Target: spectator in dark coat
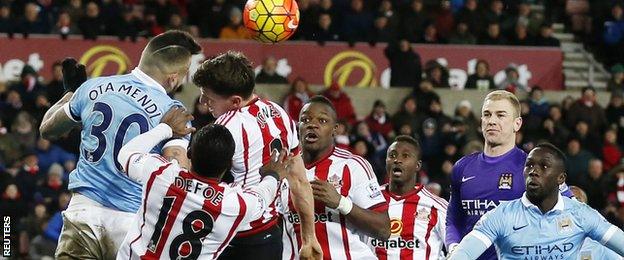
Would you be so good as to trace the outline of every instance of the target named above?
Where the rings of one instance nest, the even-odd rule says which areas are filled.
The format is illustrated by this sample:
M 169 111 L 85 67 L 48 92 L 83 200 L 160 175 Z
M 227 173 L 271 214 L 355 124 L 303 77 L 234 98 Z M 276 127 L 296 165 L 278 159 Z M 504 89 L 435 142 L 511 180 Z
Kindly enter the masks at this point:
M 413 95 L 415 98 L 417 106 L 419 111 L 423 113 L 428 113 L 430 104 L 435 100 L 440 100 L 439 94 L 435 93 L 433 85 L 430 80 L 426 79 L 421 81 L 418 88 L 414 89 Z
M 52 77 L 45 87 L 45 92 L 50 103 L 55 104 L 59 100 L 60 100 L 64 93 L 64 89 L 62 81 L 63 77 L 62 71 L 62 67 L 60 61 L 55 61 L 52 66 Z
M 363 0 L 351 0 L 351 7 L 344 15 L 341 33 L 345 40 L 351 42 L 359 42 L 366 41 L 371 28 L 373 24 L 373 16 L 369 11 L 364 9 Z
M 340 35 L 335 29 L 333 24 L 331 15 L 328 13 L 321 13 L 318 17 L 318 22 L 309 35 L 307 39 L 309 40 L 316 41 L 322 44 L 327 41 L 336 41 L 340 40 Z
M 404 37 L 409 41 L 413 43 L 417 42 L 421 42 L 424 34 L 425 26 L 428 20 L 427 15 L 423 10 L 423 0 L 412 0 L 409 7 L 402 16 L 401 26 L 399 32 L 404 33 Z
M 0 33 L 14 33 L 16 29 L 16 23 L 11 14 L 11 10 L 9 5 L 3 2 L 0 2 Z
M 402 132 L 401 129 L 404 125 L 408 125 L 410 130 L 412 134 L 421 129 L 421 125 L 425 118 L 425 115 L 420 111 L 418 109 L 415 97 L 409 96 L 403 100 L 402 105 L 398 112 L 392 117 L 392 123 L 394 127 L 394 130 L 397 134 Z
M 485 25 L 482 13 L 478 9 L 478 5 L 477 0 L 466 0 L 464 6 L 457 14 L 457 20 L 458 20 L 466 24 L 469 32 L 476 35 L 480 35 L 483 33 Z
M 373 45 L 379 42 L 387 42 L 391 41 L 395 39 L 395 28 L 390 26 L 388 18 L 385 16 L 379 16 L 375 18 L 372 30 L 370 30 L 369 35 L 369 40 L 368 38 L 369 43 Z
M 531 46 L 535 45 L 535 39 L 529 34 L 527 26 L 523 23 L 522 22 L 518 22 L 515 27 L 514 33 L 510 40 L 509 44 L 513 45 L 524 46 Z
M 493 22 L 488 25 L 487 33 L 480 38 L 478 43 L 481 45 L 503 45 L 507 44 L 507 40 L 506 39 L 501 33 L 501 31 L 500 24 L 496 22 Z
M 30 203 L 34 201 L 34 195 L 38 188 L 43 185 L 47 173 L 41 171 L 38 164 L 38 159 L 34 151 L 29 150 L 25 152 L 25 154 L 22 158 L 24 165 L 20 169 L 15 179 L 20 191 L 22 191 L 23 199 L 25 202 Z
M 129 39 L 135 42 L 139 34 L 142 29 L 142 24 L 141 20 L 136 17 L 129 8 L 124 8 L 121 13 L 120 17 L 111 23 L 112 28 L 108 28 L 112 34 L 116 36 L 123 41 Z
M 586 87 L 582 89 L 582 97 L 575 102 L 571 107 L 567 115 L 567 127 L 573 130 L 579 121 L 584 121 L 588 123 L 589 128 L 589 132 L 598 133 L 604 130 L 607 124 L 606 117 L 603 109 L 596 101 L 596 93 L 594 88 L 590 87 Z
M 17 26 L 18 27 L 17 31 L 21 33 L 28 34 L 42 34 L 49 33 L 50 31 L 49 21 L 48 21 L 46 16 L 41 13 L 41 7 L 34 3 L 26 3 L 24 11 L 24 16 L 18 21 Z
M 425 70 L 426 78 L 432 83 L 434 88 L 450 88 L 449 81 L 448 82 L 449 77 L 449 73 L 448 69 L 439 63 L 435 60 L 430 60 L 424 64 Z
M 403 39 L 396 43 L 390 43 L 384 52 L 389 61 L 391 70 L 390 83 L 390 87 L 416 87 L 420 83 L 422 75 L 422 70 L 420 56 L 411 47 L 408 41 Z
M 546 118 L 548 115 L 550 106 L 548 100 L 544 97 L 542 88 L 538 86 L 534 86 L 529 93 L 529 97 L 528 101 L 530 108 L 530 113 L 542 119 Z
M 457 23 L 455 31 L 449 36 L 448 42 L 451 44 L 469 44 L 471 45 L 476 44 L 476 38 L 469 30 L 467 23 L 460 21 L 461 22 Z
M 489 90 L 497 88 L 494 82 L 493 78 L 490 74 L 490 70 L 488 62 L 481 59 L 476 62 L 475 68 L 475 73 L 470 75 L 467 80 L 465 84 L 464 89 L 470 89 Z
M 350 98 L 346 93 L 342 91 L 340 85 L 337 83 L 332 83 L 328 89 L 321 94 L 328 98 L 332 103 L 336 109 L 337 117 L 338 120 L 343 120 L 348 123 L 352 126 L 355 125 L 356 119 L 355 111 Z
M 200 32 L 201 37 L 214 38 L 218 38 L 222 28 L 228 23 L 230 6 L 226 0 L 216 0 L 212 1 L 189 1 L 189 23 L 198 27 Z
M 556 47 L 560 47 L 560 42 L 557 38 L 553 37 L 553 32 L 552 25 L 548 23 L 545 23 L 540 26 L 540 32 L 538 36 L 535 40 L 535 44 L 538 46 Z
M 586 170 L 589 166 L 589 162 L 594 156 L 589 152 L 581 148 L 580 143 L 578 139 L 573 138 L 568 141 L 566 153 L 567 160 L 565 162 L 567 176 L 566 183 L 569 185 L 578 185 L 582 181 L 582 177 L 586 174 Z
M 386 107 L 382 100 L 376 100 L 373 105 L 373 109 L 370 114 L 366 117 L 365 121 L 373 132 L 377 132 L 381 134 L 388 140 L 390 140 L 390 137 L 394 136 L 392 123 L 390 119 L 390 115 L 386 111 Z
M 617 136 L 624 136 L 624 99 L 621 93 L 617 92 L 616 93 L 612 93 L 609 104 L 605 110 L 605 113 L 607 120 L 609 128 L 617 129 Z M 624 146 L 624 138 L 619 138 L 618 143 L 620 146 Z
M 269 55 L 263 62 L 262 67 L 260 73 L 256 77 L 255 82 L 265 84 L 288 84 L 288 80 L 283 76 L 278 74 L 276 70 L 277 68 L 277 61 L 275 57 Z
M 37 73 L 34 68 L 29 65 L 25 65 L 22 70 L 20 77 L 20 81 L 10 86 L 10 89 L 18 92 L 23 102 L 23 109 L 29 111 L 33 111 L 35 107 L 35 101 L 36 95 L 44 90 L 43 83 L 39 82 L 39 78 Z
M 100 10 L 98 5 L 94 2 L 89 2 L 86 6 L 86 13 L 84 17 L 79 21 L 79 27 L 85 39 L 95 40 L 99 36 L 103 35 L 106 31 L 104 20 L 100 16 Z
M 582 179 L 581 186 L 586 192 L 588 196 L 588 205 L 597 210 L 602 211 L 605 207 L 607 202 L 607 198 L 608 184 L 606 183 L 608 178 L 604 173 L 602 162 L 598 159 L 593 159 L 589 161 L 589 166 L 587 170 L 587 174 Z

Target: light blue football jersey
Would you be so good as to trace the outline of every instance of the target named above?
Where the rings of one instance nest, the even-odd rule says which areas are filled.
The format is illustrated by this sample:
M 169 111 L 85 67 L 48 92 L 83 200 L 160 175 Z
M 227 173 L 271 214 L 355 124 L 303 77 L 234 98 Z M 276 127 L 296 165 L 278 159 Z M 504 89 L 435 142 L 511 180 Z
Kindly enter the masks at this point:
M 73 120 L 81 122 L 82 126 L 80 150 L 80 154 L 76 169 L 70 174 L 69 183 L 69 189 L 82 194 L 106 207 L 127 212 L 136 212 L 140 206 L 141 192 L 141 185 L 128 178 L 117 161 L 117 156 L 122 146 L 136 136 L 149 130 L 159 124 L 162 116 L 173 106 L 184 106 L 178 101 L 171 99 L 161 85 L 137 68 L 129 74 L 94 78 L 83 83 L 74 94 L 65 110 Z M 162 143 L 151 152 L 160 153 Z
M 495 244 L 499 259 L 525 259 L 529 260 L 546 259 L 576 259 L 586 237 L 605 243 L 619 229 L 606 221 L 597 211 L 577 201 L 560 195 L 558 202 L 551 211 L 542 214 L 538 207 L 529 202 L 525 193 L 522 198 L 502 203 L 495 209 L 485 214 L 475 226 L 475 236 L 485 243 L 489 240 Z
M 588 238 L 586 238 L 581 249 L 579 254 L 577 260 L 620 260 L 624 259 L 624 257 L 619 256 L 617 253 L 596 241 Z

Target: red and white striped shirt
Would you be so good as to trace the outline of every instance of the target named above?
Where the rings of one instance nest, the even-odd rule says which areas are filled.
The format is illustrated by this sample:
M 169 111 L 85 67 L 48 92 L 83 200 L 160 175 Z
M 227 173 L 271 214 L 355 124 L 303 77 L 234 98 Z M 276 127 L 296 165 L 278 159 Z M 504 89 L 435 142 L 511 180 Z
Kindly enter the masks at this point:
M 275 178 L 267 177 L 260 184 L 245 190 L 239 187 L 231 187 L 214 179 L 202 178 L 183 169 L 175 161 L 170 163 L 158 155 L 137 153 L 129 157 L 126 167 L 129 177 L 143 184 L 142 204 L 135 218 L 135 222 L 128 232 L 119 250 L 117 259 L 176 259 L 180 257 L 188 259 L 216 259 L 243 225 L 258 218 L 277 194 L 278 182 Z
M 388 184 L 382 187 L 382 192 L 388 203 L 388 211 L 391 222 L 391 235 L 388 241 L 383 241 L 375 239 L 370 239 L 369 244 L 374 248 L 377 255 L 380 260 L 392 259 L 400 260 L 410 259 L 427 260 L 444 259 L 443 247 L 443 243 L 445 239 L 445 222 L 448 203 L 443 199 L 431 193 L 425 189 L 423 185 L 418 184 L 415 189 L 404 195 L 400 196 L 390 193 Z
M 328 182 L 333 185 L 340 194 L 351 199 L 354 204 L 364 209 L 383 208 L 386 202 L 382 194 L 371 166 L 365 159 L 340 148 L 334 148 L 334 150 L 324 158 L 310 165 L 306 165 L 306 171 L 307 179 L 311 181 L 317 178 Z M 315 200 L 315 226 L 316 236 L 322 248 L 324 259 L 376 259 L 374 252 L 366 245 L 365 236 L 359 233 L 337 210 L 328 208 L 321 202 Z M 281 192 L 280 209 L 284 212 L 283 253 L 283 259 L 299 259 L 298 254 L 301 245 L 300 236 L 301 229 L 299 215 L 294 210 L 288 193 Z M 282 190 L 286 190 L 287 182 L 283 181 Z
M 256 98 L 247 105 L 237 110 L 230 111 L 220 116 L 215 122 L 226 127 L 231 133 L 236 144 L 231 171 L 234 178 L 234 185 L 240 185 L 246 187 L 257 184 L 260 180 L 259 169 L 270 160 L 271 149 L 270 144 L 276 139 L 281 141 L 283 147 L 288 149 L 294 155 L 298 155 L 300 151 L 296 127 L 295 123 L 281 107 L 270 101 Z M 273 203 L 258 220 L 244 226 L 239 236 L 247 236 L 261 232 L 278 223 L 278 213 Z

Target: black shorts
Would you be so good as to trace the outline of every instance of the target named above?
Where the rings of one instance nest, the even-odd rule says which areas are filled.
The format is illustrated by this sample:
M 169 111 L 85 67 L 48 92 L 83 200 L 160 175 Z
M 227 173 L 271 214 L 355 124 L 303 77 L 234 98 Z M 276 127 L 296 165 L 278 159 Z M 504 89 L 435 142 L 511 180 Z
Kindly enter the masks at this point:
M 282 259 L 283 244 L 282 237 L 282 225 L 280 221 L 272 227 L 262 232 L 246 237 L 235 237 L 225 249 L 219 257 L 220 260 L 236 260 L 243 259 L 266 260 Z

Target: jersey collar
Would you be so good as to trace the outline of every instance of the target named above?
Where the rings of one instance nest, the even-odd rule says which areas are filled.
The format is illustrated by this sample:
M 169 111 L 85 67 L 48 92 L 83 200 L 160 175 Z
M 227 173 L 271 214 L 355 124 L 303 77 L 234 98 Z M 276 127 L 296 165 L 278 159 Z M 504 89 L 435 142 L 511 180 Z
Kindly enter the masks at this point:
M 159 83 L 148 75 L 142 71 L 137 67 L 133 69 L 131 73 L 136 77 L 143 83 L 147 85 L 155 87 L 158 90 L 165 94 L 167 94 L 165 88 Z
M 535 210 L 541 214 L 541 210 L 535 205 L 527 199 L 526 192 L 524 192 L 522 197 L 521 200 L 522 204 L 527 208 Z M 558 193 L 558 200 L 554 207 L 550 211 L 546 212 L 546 214 L 557 211 L 563 211 L 564 209 L 564 202 L 563 198 L 560 193 L 559 195 Z
M 414 188 L 414 189 L 402 195 L 399 195 L 394 193 L 390 191 L 390 186 L 388 183 L 385 187 L 385 191 L 386 190 L 390 196 L 396 200 L 401 200 L 406 198 L 421 191 L 423 189 L 424 185 L 417 183 Z

